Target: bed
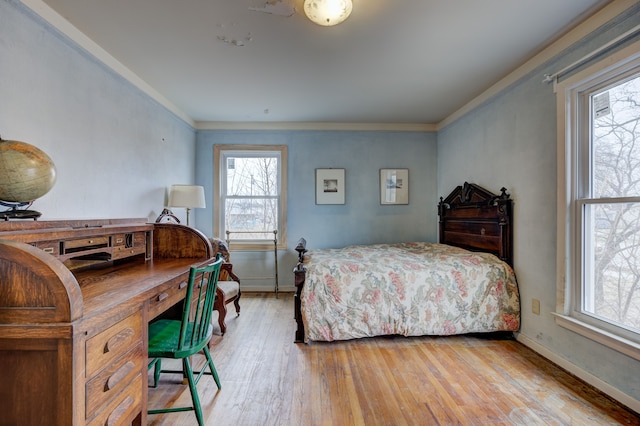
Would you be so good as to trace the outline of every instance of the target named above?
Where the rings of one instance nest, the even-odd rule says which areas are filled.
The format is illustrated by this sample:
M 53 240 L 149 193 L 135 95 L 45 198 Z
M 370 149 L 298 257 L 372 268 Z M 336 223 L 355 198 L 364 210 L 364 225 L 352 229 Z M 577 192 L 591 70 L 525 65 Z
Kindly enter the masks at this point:
M 406 336 L 509 332 L 518 331 L 520 324 L 520 301 L 516 279 L 513 271 L 512 234 L 512 200 L 504 187 L 498 196 L 475 184 L 464 182 L 438 203 L 439 225 L 439 243 L 409 242 L 390 244 L 356 245 L 334 249 L 307 250 L 304 237 L 296 245 L 299 261 L 294 271 L 297 290 L 294 299 L 294 315 L 297 325 L 295 342 L 344 340 L 385 335 L 401 335 Z

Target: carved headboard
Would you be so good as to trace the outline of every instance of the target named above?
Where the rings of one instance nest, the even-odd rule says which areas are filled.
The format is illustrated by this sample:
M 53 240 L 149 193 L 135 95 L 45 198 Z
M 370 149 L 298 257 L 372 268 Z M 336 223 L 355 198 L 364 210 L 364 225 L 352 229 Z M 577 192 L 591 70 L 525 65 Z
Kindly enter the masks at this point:
M 475 251 L 482 251 L 492 253 L 513 267 L 513 255 L 512 242 L 513 238 L 512 223 L 512 201 L 509 194 L 505 188 L 501 188 L 501 195 L 496 195 L 478 185 L 465 182 L 464 184 L 455 188 L 444 200 L 441 196 L 438 207 L 439 221 L 439 242 Z

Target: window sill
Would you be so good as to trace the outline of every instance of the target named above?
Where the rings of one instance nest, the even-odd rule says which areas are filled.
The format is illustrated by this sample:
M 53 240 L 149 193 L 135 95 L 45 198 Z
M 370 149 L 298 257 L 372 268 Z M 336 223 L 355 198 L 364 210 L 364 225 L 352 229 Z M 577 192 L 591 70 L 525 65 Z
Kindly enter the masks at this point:
M 562 327 L 570 330 L 599 343 L 635 359 L 640 361 L 640 344 L 636 343 L 595 327 L 572 317 L 557 313 L 553 313 L 557 324 Z

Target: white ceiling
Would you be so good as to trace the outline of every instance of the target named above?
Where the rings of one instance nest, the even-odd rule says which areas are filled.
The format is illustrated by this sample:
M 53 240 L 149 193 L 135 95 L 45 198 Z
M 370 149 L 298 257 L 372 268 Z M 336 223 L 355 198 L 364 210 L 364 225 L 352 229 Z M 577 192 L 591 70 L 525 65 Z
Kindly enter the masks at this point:
M 194 122 L 309 122 L 364 123 L 438 123 L 512 71 L 570 28 L 610 1 L 594 0 L 353 0 L 353 13 L 347 21 L 334 27 L 319 27 L 305 18 L 300 0 L 171 0 L 42 0 L 49 6 L 164 97 Z M 293 16 L 282 16 L 295 8 Z

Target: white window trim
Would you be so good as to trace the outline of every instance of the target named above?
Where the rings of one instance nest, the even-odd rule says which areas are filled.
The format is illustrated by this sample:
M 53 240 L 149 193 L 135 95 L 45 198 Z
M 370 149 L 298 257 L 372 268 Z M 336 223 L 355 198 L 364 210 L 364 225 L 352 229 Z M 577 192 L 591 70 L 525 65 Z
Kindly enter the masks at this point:
M 572 302 L 575 294 L 572 282 L 579 276 L 578 271 L 572 270 L 572 265 L 580 263 L 571 261 L 570 256 L 581 256 L 580 250 L 575 246 L 570 226 L 575 226 L 578 211 L 571 211 L 571 195 L 575 190 L 571 173 L 577 173 L 577 160 L 572 157 L 572 148 L 578 136 L 572 133 L 572 128 L 577 126 L 573 107 L 578 101 L 578 92 L 585 87 L 592 87 L 594 80 L 599 80 L 610 73 L 617 75 L 634 66 L 640 59 L 640 41 L 626 47 L 582 71 L 556 84 L 555 89 L 557 96 L 557 244 L 556 278 L 557 288 L 555 320 L 558 325 L 640 361 L 640 344 L 587 323 L 572 315 Z M 568 119 L 575 122 L 569 126 Z
M 226 240 L 226 235 L 222 235 L 222 221 L 220 204 L 221 194 L 221 186 L 223 179 L 220 173 L 225 169 L 221 162 L 222 160 L 222 152 L 231 151 L 280 151 L 280 188 L 279 219 L 279 225 L 281 229 L 277 229 L 277 249 L 287 249 L 287 244 L 286 235 L 287 217 L 286 213 L 287 209 L 287 181 L 288 147 L 285 145 L 233 145 L 215 144 L 213 164 L 214 170 L 214 192 L 213 225 L 214 235 L 220 236 L 218 237 Z M 270 232 L 264 241 L 255 242 L 244 242 L 234 241 L 233 244 L 233 250 L 240 251 L 251 251 L 274 250 L 274 242 Z M 233 234 L 230 238 L 233 240 Z

